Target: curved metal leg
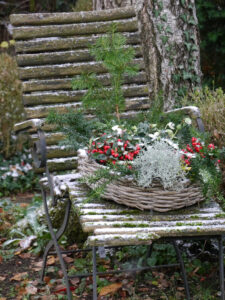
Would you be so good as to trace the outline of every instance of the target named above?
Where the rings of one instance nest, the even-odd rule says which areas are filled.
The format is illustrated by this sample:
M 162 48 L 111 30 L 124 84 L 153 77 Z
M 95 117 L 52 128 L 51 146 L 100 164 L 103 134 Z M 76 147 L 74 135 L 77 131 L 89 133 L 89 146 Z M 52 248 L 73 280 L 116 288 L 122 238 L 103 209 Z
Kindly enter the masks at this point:
M 221 298 L 223 300 L 225 300 L 224 283 L 224 259 L 223 242 L 223 236 L 221 236 L 218 238 L 219 252 L 219 265 L 220 281 Z
M 92 247 L 92 252 L 93 268 L 93 300 L 97 300 L 97 274 L 96 259 L 96 247 Z
M 184 283 L 184 284 L 186 295 L 187 300 L 188 300 L 192 299 L 190 297 L 189 285 L 188 284 L 187 277 L 184 264 L 182 256 L 180 251 L 175 240 L 172 240 L 173 245 L 175 249 L 178 261 L 179 261 L 182 275 Z
M 72 295 L 70 289 L 70 288 L 67 271 L 66 268 L 61 252 L 58 244 L 56 234 L 55 234 L 53 229 L 51 220 L 49 214 L 47 202 L 46 195 L 46 193 L 42 187 L 41 186 L 42 198 L 43 196 L 44 205 L 48 226 L 52 239 L 56 252 L 59 258 L 60 263 L 63 273 L 67 291 L 67 296 L 68 300 L 72 300 Z
M 69 198 L 67 202 L 66 209 L 64 219 L 60 228 L 56 234 L 55 233 L 57 242 L 64 233 L 68 224 L 70 211 L 71 207 L 71 202 Z M 47 257 L 50 250 L 54 244 L 53 240 L 50 240 L 47 245 L 45 249 L 45 251 L 43 257 L 43 261 L 41 273 L 40 279 L 41 277 L 41 281 L 43 281 L 44 278 L 46 265 L 47 261 Z

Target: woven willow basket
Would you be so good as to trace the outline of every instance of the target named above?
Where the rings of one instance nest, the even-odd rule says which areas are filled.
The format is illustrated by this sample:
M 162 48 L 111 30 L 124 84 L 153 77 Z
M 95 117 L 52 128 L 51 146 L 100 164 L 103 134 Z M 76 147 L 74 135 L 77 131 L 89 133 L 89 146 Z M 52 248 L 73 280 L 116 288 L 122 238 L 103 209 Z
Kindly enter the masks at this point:
M 192 205 L 200 202 L 204 200 L 200 187 L 197 185 L 188 183 L 186 187 L 181 190 L 177 191 L 169 190 L 163 190 L 162 186 L 158 182 L 154 183 L 150 188 L 143 188 L 136 185 L 132 180 L 124 179 L 122 178 L 111 183 L 107 185 L 107 186 L 102 197 L 130 207 L 134 207 L 143 210 L 152 210 L 160 212 L 165 212 L 178 209 Z M 85 177 L 92 175 L 100 168 L 105 168 L 101 165 L 95 161 L 88 158 L 84 158 L 80 157 L 79 159 L 78 168 L 79 172 Z M 94 185 L 88 184 L 89 188 L 94 188 Z

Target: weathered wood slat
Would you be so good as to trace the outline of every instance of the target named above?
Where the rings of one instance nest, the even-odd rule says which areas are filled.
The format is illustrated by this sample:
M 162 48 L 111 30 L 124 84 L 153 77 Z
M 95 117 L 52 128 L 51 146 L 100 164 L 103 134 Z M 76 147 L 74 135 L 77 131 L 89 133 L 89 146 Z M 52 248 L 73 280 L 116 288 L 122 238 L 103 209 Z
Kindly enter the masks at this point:
M 66 90 L 71 90 L 71 82 L 72 78 L 66 78 L 60 79 L 55 78 L 57 79 L 34 80 L 25 81 L 21 84 L 23 84 L 23 91 L 26 92 L 38 91 L 59 90 L 61 89 Z M 132 77 L 127 76 L 124 76 L 124 83 L 127 84 L 135 84 L 133 83 L 139 84 L 137 83 L 142 84 L 146 82 L 147 81 L 145 72 L 141 71 L 136 75 Z M 109 85 L 110 81 L 109 74 L 102 74 L 104 75 L 99 75 L 97 76 L 100 81 L 105 85 Z
M 57 132 L 53 132 L 55 133 L 47 133 L 45 134 L 46 140 L 46 144 L 49 145 L 56 145 L 61 141 L 64 139 L 65 139 L 65 135 L 61 134 L 63 133 Z M 36 133 L 35 134 L 31 134 L 30 137 L 32 142 L 34 142 L 38 140 L 38 137 Z
M 79 91 L 67 91 L 45 92 L 35 92 L 31 94 L 27 94 L 23 95 L 23 102 L 25 106 L 30 105 L 34 105 L 56 103 L 60 103 L 73 102 L 80 101 L 82 97 L 86 92 L 86 90 L 83 90 Z M 123 93 L 125 97 L 129 97 L 146 96 L 148 95 L 148 89 L 147 85 L 134 85 L 126 86 L 127 85 L 123 86 Z
M 60 113 L 65 113 L 69 110 L 67 109 L 75 109 L 81 106 L 81 103 L 79 102 L 75 103 L 71 103 L 54 105 L 41 105 L 34 107 L 28 107 L 24 110 L 26 110 L 26 114 L 28 119 L 37 118 L 43 118 L 48 116 L 50 110 L 54 109 L 55 110 Z
M 28 119 L 39 118 L 44 118 L 48 116 L 50 110 L 55 110 L 59 113 L 64 113 L 68 112 L 68 109 L 76 109 L 82 106 L 82 102 L 76 102 L 72 103 L 59 104 L 51 105 L 40 105 L 33 107 L 26 107 L 26 114 Z M 128 111 L 132 109 L 133 110 L 138 110 L 145 109 L 149 108 L 149 101 L 148 97 L 142 97 L 138 98 L 131 98 L 125 99 L 126 103 L 126 107 L 125 110 Z
M 131 19 L 105 22 L 85 23 L 56 25 L 32 26 L 27 26 L 15 27 L 13 30 L 13 37 L 15 40 L 20 39 L 25 39 L 45 37 L 51 37 L 70 36 L 79 35 L 77 36 L 83 35 L 101 33 L 105 33 L 109 31 L 113 23 L 117 26 L 117 32 L 134 32 L 138 30 L 138 26 L 136 17 Z
M 90 246 L 113 246 L 134 245 L 149 245 L 153 242 L 152 241 L 157 239 L 161 237 L 157 235 L 148 233 L 150 234 L 133 234 L 121 235 L 117 234 L 99 235 L 89 236 L 87 240 L 86 244 Z
M 120 235 L 135 234 L 138 236 L 139 233 L 154 234 L 158 235 L 162 237 L 175 236 L 188 236 L 193 235 L 194 232 L 196 236 L 197 235 L 202 235 L 206 234 L 206 232 L 209 234 L 214 234 L 219 231 L 225 231 L 225 226 L 224 221 L 223 223 L 211 225 L 207 225 L 201 226 L 202 225 L 186 226 L 181 226 L 161 227 L 139 228 L 112 228 L 98 229 L 94 230 L 94 235 L 116 234 Z
M 104 222 L 106 221 L 98 222 L 89 222 L 83 223 L 82 229 L 83 227 L 84 232 L 93 232 L 98 229 L 101 229 L 114 228 L 116 232 L 117 227 L 118 228 L 149 228 L 167 226 L 165 227 L 178 226 L 182 226 L 179 224 L 183 224 L 186 226 L 195 226 L 195 229 L 197 226 L 210 225 L 218 225 L 220 224 L 225 225 L 225 221 L 224 219 L 218 220 L 203 220 L 199 219 L 201 220 L 190 221 L 192 220 L 180 222 L 182 221 L 160 221 L 156 222 L 152 221 L 131 221 L 123 222 L 125 221 Z
M 64 146 L 55 145 L 53 146 L 48 146 L 47 149 L 47 157 L 48 159 L 57 158 L 67 157 L 76 156 L 76 151 L 68 148 Z
M 14 14 L 10 16 L 10 21 L 14 26 L 23 25 L 34 25 L 55 24 L 76 23 L 85 22 L 89 22 L 104 21 L 134 17 L 135 16 L 135 12 L 133 7 L 124 7 L 126 8 L 111 9 L 107 10 L 80 12 L 58 13 L 44 13 L 22 14 Z
M 89 50 L 87 49 L 84 49 L 80 50 L 75 50 L 55 52 L 51 52 L 35 54 L 18 54 L 17 57 L 17 62 L 19 66 L 26 66 L 50 64 L 65 63 L 71 62 L 72 63 L 78 62 L 93 61 L 93 57 L 91 55 Z M 133 47 L 135 51 L 135 55 L 136 57 L 140 57 L 142 53 L 141 50 L 141 46 L 133 46 Z M 125 49 L 129 46 L 127 46 L 123 48 Z
M 83 72 L 85 72 L 106 73 L 107 71 L 100 62 L 86 62 L 84 63 L 73 63 L 50 65 L 39 66 L 25 67 L 20 67 L 19 70 L 19 74 L 21 79 L 30 79 L 35 78 L 35 79 L 39 78 L 54 77 L 58 78 L 62 76 L 70 76 L 79 75 Z M 144 69 L 144 64 L 143 59 L 134 59 L 134 63 L 139 65 L 139 69 L 142 70 Z
M 91 36 L 82 36 L 62 38 L 63 37 L 56 37 L 38 38 L 29 40 L 21 41 L 20 40 L 16 41 L 15 49 L 17 53 L 27 53 L 40 52 L 65 50 L 69 50 L 83 48 L 87 48 L 96 42 L 100 36 L 104 36 L 104 34 L 98 34 Z M 124 32 L 125 33 L 121 33 L 127 40 L 127 44 L 135 45 L 136 44 L 140 44 L 140 37 L 138 32 L 132 32 L 128 33 Z
M 49 168 L 50 172 L 57 171 L 71 170 L 76 169 L 77 165 L 77 157 L 66 157 L 64 158 L 60 158 L 48 159 L 47 163 Z M 43 173 L 45 170 L 41 168 L 37 169 L 35 169 L 35 172 L 38 173 Z

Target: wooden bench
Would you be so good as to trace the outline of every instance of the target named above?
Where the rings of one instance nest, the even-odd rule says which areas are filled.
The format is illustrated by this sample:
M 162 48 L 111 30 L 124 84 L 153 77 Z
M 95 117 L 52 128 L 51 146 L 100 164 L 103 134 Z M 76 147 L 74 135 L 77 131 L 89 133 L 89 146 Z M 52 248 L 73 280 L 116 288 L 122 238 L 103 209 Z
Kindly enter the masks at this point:
M 68 299 L 72 299 L 69 284 L 69 279 L 57 241 L 63 233 L 67 225 L 71 204 L 76 208 L 83 231 L 89 234 L 86 244 L 93 252 L 93 299 L 97 300 L 96 267 L 96 247 L 107 247 L 127 245 L 152 245 L 152 241 L 165 238 L 173 243 L 177 254 L 185 285 L 187 300 L 190 296 L 182 257 L 177 244 L 177 240 L 189 238 L 217 238 L 219 242 L 220 256 L 220 281 L 222 300 L 224 296 L 223 250 L 222 237 L 225 231 L 225 223 L 224 214 L 216 203 L 185 209 L 177 212 L 165 214 L 143 212 L 123 207 L 108 201 L 92 202 L 86 203 L 86 188 L 78 182 L 79 173 L 75 171 L 77 166 L 77 153 L 73 151 L 67 151 L 57 143 L 64 137 L 60 132 L 53 132 L 54 128 L 44 121 L 51 108 L 63 113 L 69 108 L 75 108 L 81 105 L 80 99 L 85 91 L 72 91 L 70 82 L 73 76 L 78 75 L 85 71 L 96 72 L 105 85 L 109 84 L 108 75 L 102 65 L 94 61 L 89 52 L 88 45 L 95 42 L 98 37 L 106 33 L 112 24 L 117 24 L 117 30 L 127 37 L 127 43 L 136 48 L 136 56 L 135 60 L 140 66 L 140 73 L 133 78 L 126 77 L 123 88 L 126 99 L 126 110 L 123 116 L 131 116 L 136 110 L 149 109 L 148 88 L 141 48 L 141 44 L 137 19 L 133 8 L 129 8 L 93 12 L 11 15 L 11 22 L 14 27 L 13 36 L 16 41 L 16 49 L 20 75 L 23 85 L 23 100 L 28 119 L 14 127 L 17 132 L 27 130 L 35 146 L 34 156 L 37 172 L 41 173 L 45 171 L 46 177 L 41 180 L 42 191 L 49 229 L 51 233 L 52 239 L 45 249 L 42 277 L 43 279 L 47 257 L 52 246 L 54 245 L 61 264 L 67 289 Z M 58 232 L 54 233 L 48 211 L 45 186 L 50 188 L 53 204 L 56 205 L 58 200 L 66 197 L 67 204 L 64 221 Z M 182 109 L 194 115 L 200 128 L 203 127 L 198 109 L 191 107 Z M 62 171 L 67 171 L 64 175 L 56 174 Z M 56 172 L 54 176 L 50 175 L 50 171 Z

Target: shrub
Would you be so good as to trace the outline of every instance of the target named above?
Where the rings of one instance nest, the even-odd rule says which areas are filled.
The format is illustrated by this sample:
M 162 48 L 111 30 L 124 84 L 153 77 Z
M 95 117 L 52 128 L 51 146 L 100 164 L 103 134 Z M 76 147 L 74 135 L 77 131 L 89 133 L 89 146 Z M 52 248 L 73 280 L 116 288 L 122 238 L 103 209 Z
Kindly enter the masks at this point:
M 21 100 L 22 98 L 22 88 L 21 83 L 19 80 L 17 67 L 16 60 L 12 57 L 5 53 L 1 53 L 0 56 L 0 109 L 1 113 L 0 124 L 0 140 L 2 144 L 2 152 L 7 159 L 11 154 L 11 141 L 12 141 L 11 137 L 13 129 L 14 124 L 22 119 L 24 115 L 23 105 Z
M 202 116 L 203 121 L 206 128 L 214 138 L 215 142 L 220 146 L 225 145 L 225 94 L 221 87 L 215 90 L 211 90 L 207 87 L 202 88 L 204 89 L 199 89 L 185 97 L 183 103 L 185 106 L 188 102 L 190 104 L 197 105 L 200 109 Z

